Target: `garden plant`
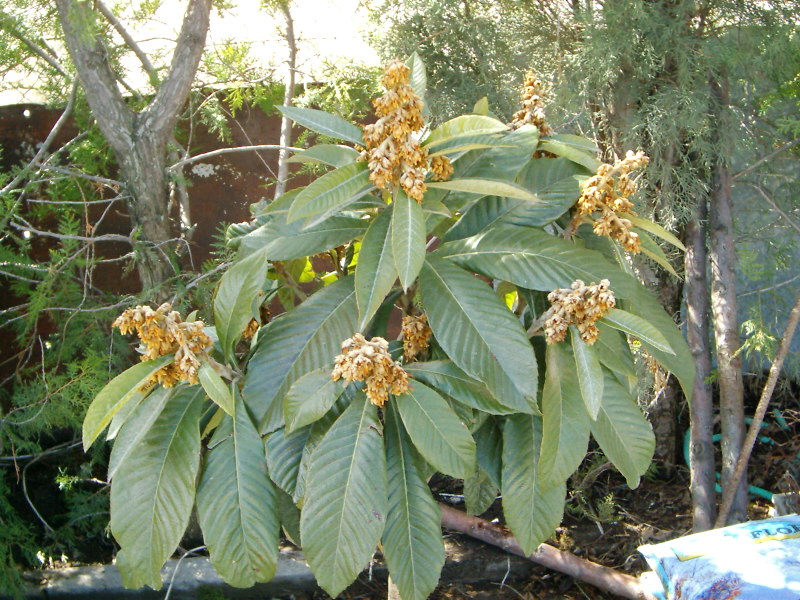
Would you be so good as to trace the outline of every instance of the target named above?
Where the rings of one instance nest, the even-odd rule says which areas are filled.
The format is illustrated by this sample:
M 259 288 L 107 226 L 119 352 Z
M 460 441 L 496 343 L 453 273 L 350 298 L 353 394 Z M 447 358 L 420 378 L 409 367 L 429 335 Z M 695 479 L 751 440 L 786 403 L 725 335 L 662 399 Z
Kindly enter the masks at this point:
M 380 549 L 403 600 L 425 599 L 436 586 L 445 557 L 438 505 L 426 482 L 436 471 L 463 480 L 467 510 L 479 515 L 501 494 L 505 522 L 528 554 L 551 535 L 562 519 L 567 480 L 586 455 L 591 436 L 633 488 L 650 465 L 654 444 L 652 429 L 637 404 L 634 352 L 649 355 L 677 377 L 688 396 L 695 376 L 687 347 L 677 326 L 632 273 L 629 255 L 641 252 L 662 265 L 667 262 L 654 236 L 680 247 L 680 242 L 652 221 L 636 216 L 632 199 L 646 155 L 634 151 L 612 164 L 599 163 L 593 141 L 554 133 L 545 121 L 543 84 L 531 75 L 526 79 L 522 107 L 509 126 L 491 115 L 487 101 L 478 101 L 473 112 L 427 128 L 424 67 L 416 56 L 387 65 L 384 75 L 385 94 L 374 100 L 377 122 L 362 128 L 334 115 L 309 108 L 284 107 L 285 115 L 329 141 L 298 152 L 292 160 L 316 163 L 329 169 L 307 186 L 253 207 L 253 221 L 229 227 L 228 242 L 238 255 L 222 277 L 213 299 L 214 325 L 178 314 L 169 304 L 129 308 L 114 323 L 124 333 L 137 333 L 142 361 L 113 379 L 96 397 L 84 421 L 83 440 L 87 449 L 105 435 L 114 442 L 110 462 L 112 533 L 121 547 L 116 561 L 127 587 L 161 587 L 160 569 L 179 544 L 195 506 L 212 564 L 228 583 L 245 588 L 275 575 L 280 531 L 301 547 L 321 587 L 334 597 L 347 587 Z

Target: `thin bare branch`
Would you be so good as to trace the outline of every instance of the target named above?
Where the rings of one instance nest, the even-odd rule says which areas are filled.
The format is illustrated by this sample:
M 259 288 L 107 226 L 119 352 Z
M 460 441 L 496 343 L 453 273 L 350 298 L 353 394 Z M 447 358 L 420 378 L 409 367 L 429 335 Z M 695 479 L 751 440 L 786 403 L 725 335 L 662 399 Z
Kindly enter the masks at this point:
M 800 137 L 784 144 L 772 152 L 768 154 L 732 176 L 732 179 L 735 180 L 744 175 L 758 168 L 758 167 L 774 158 L 781 153 L 800 143 Z
M 125 28 L 121 22 L 107 6 L 100 0 L 94 0 L 94 5 L 99 11 L 114 28 L 122 38 L 125 43 L 137 57 L 148 75 L 153 86 L 157 87 L 159 80 L 157 71 L 141 48 Z
M 201 154 L 181 160 L 168 167 L 169 170 L 185 165 L 190 164 L 216 156 L 231 153 L 267 150 L 278 150 L 301 151 L 303 148 L 289 147 L 278 145 L 254 145 L 252 146 L 245 146 L 219 149 Z
M 37 56 L 46 62 L 65 78 L 69 79 L 69 75 L 64 68 L 59 62 L 49 47 L 43 47 L 29 39 L 16 25 L 12 16 L 0 11 L 0 28 L 6 31 L 11 35 L 20 41 L 32 52 Z
M 47 153 L 52 143 L 70 117 L 75 104 L 77 88 L 77 82 L 74 82 L 71 89 L 67 104 L 64 109 L 61 115 L 52 128 L 39 149 L 33 158 L 26 167 L 21 170 L 9 183 L 0 190 L 0 196 L 13 190 L 25 179 L 27 175 L 42 159 Z

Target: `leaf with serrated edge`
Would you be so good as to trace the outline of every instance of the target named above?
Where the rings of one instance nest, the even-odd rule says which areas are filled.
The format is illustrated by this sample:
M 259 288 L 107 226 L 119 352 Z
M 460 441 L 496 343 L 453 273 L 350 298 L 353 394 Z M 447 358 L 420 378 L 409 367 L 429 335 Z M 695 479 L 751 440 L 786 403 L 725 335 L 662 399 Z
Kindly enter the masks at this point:
M 414 382 L 407 393 L 397 396 L 395 400 L 404 424 L 415 446 L 427 462 L 443 473 L 460 478 L 467 477 L 474 468 L 475 462 L 475 444 L 468 430 L 441 396 L 431 389 L 419 382 Z
M 508 225 L 497 225 L 471 237 L 444 243 L 436 253 L 460 265 L 495 278 L 508 281 L 524 288 L 548 292 L 558 288 L 569 288 L 574 280 L 581 279 L 587 283 L 609 279 L 616 297 L 627 298 L 637 285 L 635 281 L 608 261 L 598 252 L 578 247 L 571 243 L 538 229 Z
M 259 421 L 259 429 L 262 434 L 273 431 L 282 425 L 283 397 L 293 383 L 304 374 L 329 364 L 340 351 L 342 342 L 352 336 L 357 329 L 357 311 L 352 277 L 345 277 L 313 294 L 308 300 L 290 312 L 275 319 L 262 328 L 256 350 L 250 360 L 242 394 L 248 407 Z
M 383 552 L 393 580 L 397 584 L 402 600 L 425 600 L 436 586 L 445 559 L 445 555 L 441 532 L 441 512 L 417 466 L 419 460 L 399 417 L 396 406 L 390 403 L 385 412 L 386 424 L 385 434 L 388 480 L 388 507 L 386 525 L 382 538 Z
M 308 108 L 289 106 L 278 106 L 277 108 L 286 116 L 290 118 L 296 123 L 316 132 L 326 136 L 351 142 L 355 144 L 363 145 L 362 131 L 356 126 L 335 115 L 322 111 Z
M 540 199 L 534 194 L 515 184 L 498 180 L 471 178 L 462 178 L 447 181 L 437 182 L 428 182 L 427 186 L 432 189 L 440 189 L 484 195 L 494 195 L 521 199 L 536 202 Z
M 147 434 L 174 392 L 176 388 L 165 388 L 160 386 L 148 395 L 134 410 L 121 428 L 112 448 L 108 469 L 108 480 L 112 479 L 119 467 L 131 453 L 136 451 L 142 438 Z
M 391 289 L 397 277 L 397 271 L 392 250 L 392 238 L 390 230 L 392 219 L 392 209 L 385 209 L 380 212 L 370 225 L 363 239 L 355 272 L 355 290 L 360 319 L 359 330 L 363 331 Z
M 89 407 L 83 422 L 83 429 L 82 433 L 84 450 L 88 450 L 100 434 L 111 421 L 114 416 L 150 378 L 154 373 L 173 360 L 173 354 L 149 361 L 142 362 L 131 367 L 114 378 L 99 392 Z
M 668 342 L 659 330 L 644 319 L 636 315 L 620 309 L 612 308 L 602 319 L 603 322 L 614 328 L 634 336 L 668 354 L 675 354 L 670 347 Z
M 417 52 L 413 52 L 405 61 L 410 70 L 410 74 L 409 78 L 411 87 L 420 99 L 425 103 L 425 99 L 427 88 L 427 77 L 425 65 Z
M 438 360 L 425 362 L 410 363 L 404 367 L 413 378 L 422 381 L 435 388 L 462 404 L 492 414 L 510 414 L 516 412 L 533 412 L 530 405 L 521 394 L 506 396 L 500 399 L 494 397 L 483 384 L 470 377 L 449 360 Z
M 223 440 L 206 454 L 203 470 L 197 490 L 197 508 L 200 525 L 214 568 L 229 585 L 242 588 L 272 579 L 277 566 L 279 525 L 276 507 L 275 488 L 268 476 L 263 444 L 239 397 L 234 417 L 225 419 L 215 435 Z
M 336 596 L 354 580 L 373 554 L 384 529 L 387 509 L 387 481 L 382 426 L 377 414 L 377 408 L 368 401 L 363 394 L 359 394 L 332 427 L 314 451 L 308 476 L 305 500 L 301 516 L 301 539 L 305 556 L 320 586 L 332 596 Z
M 592 434 L 606 456 L 625 477 L 629 487 L 634 488 L 638 486 L 640 478 L 649 468 L 655 446 L 655 439 L 650 425 L 639 409 L 635 398 L 617 382 L 611 373 L 605 370 L 604 395 L 600 411 L 596 420 L 591 423 Z
M 464 479 L 464 495 L 467 514 L 476 515 L 483 514 L 493 504 L 497 497 L 498 488 L 491 480 L 487 473 L 478 466 L 474 473 L 470 476 Z
M 589 417 L 581 397 L 573 358 L 563 344 L 552 344 L 547 346 L 546 353 L 547 368 L 542 396 L 542 415 L 543 430 L 541 452 L 539 459 L 539 480 L 543 487 L 551 487 L 556 484 L 565 482 L 581 463 L 586 455 L 590 434 Z
M 597 356 L 593 348 L 581 339 L 578 329 L 575 325 L 569 325 L 571 344 L 577 371 L 579 388 L 588 413 L 592 419 L 596 419 L 602 399 L 603 389 L 603 371 Z
M 217 373 L 209 363 L 203 362 L 198 370 L 198 379 L 208 397 L 229 415 L 233 416 L 234 412 L 234 401 L 230 389 L 225 383 L 221 376 Z
M 540 544 L 546 540 L 560 523 L 563 513 L 566 488 L 563 482 L 547 489 L 543 489 L 538 479 L 538 467 L 540 443 L 542 438 L 541 417 L 528 415 L 513 415 L 507 417 L 503 433 L 503 468 L 501 489 L 503 510 L 507 523 L 526 555 L 532 554 Z
M 310 428 L 306 427 L 289 434 L 282 428 L 270 434 L 265 441 L 265 451 L 270 477 L 280 489 L 291 495 L 295 493 L 300 465 L 303 455 L 304 447 L 309 436 Z
M 399 192 L 393 204 L 391 230 L 391 243 L 395 266 L 404 290 L 408 289 L 413 283 L 419 273 L 425 258 L 425 217 L 421 207 L 416 201 L 410 198 L 404 192 Z
M 263 250 L 270 260 L 286 260 L 306 257 L 346 243 L 363 234 L 366 228 L 366 222 L 360 219 L 340 216 L 331 217 L 313 227 L 305 228 L 300 221 L 287 225 L 284 215 L 277 215 L 272 220 L 241 238 L 240 253 L 245 254 Z
M 286 220 L 288 224 L 303 218 L 309 218 L 322 213 L 329 212 L 347 203 L 370 186 L 369 171 L 366 162 L 355 162 L 336 169 L 322 176 L 306 187 L 295 199 L 290 208 Z
M 346 384 L 345 380 L 333 381 L 331 377 L 332 366 L 328 365 L 315 370 L 301 377 L 290 387 L 284 399 L 284 412 L 287 433 L 290 433 L 306 425 L 313 423 L 326 414 L 342 393 Z
M 486 473 L 497 488 L 501 486 L 502 452 L 502 434 L 495 418 L 490 416 L 485 419 L 481 426 L 475 431 L 473 435 L 476 445 L 476 453 L 478 466 Z
M 472 377 L 484 383 L 496 398 L 508 398 L 521 393 L 534 411 L 537 392 L 537 364 L 530 342 L 516 317 L 485 283 L 446 260 L 431 258 L 424 265 L 420 277 L 422 303 L 437 341 L 454 363 Z
M 204 393 L 198 385 L 179 391 L 172 397 L 135 451 L 121 465 L 111 486 L 111 531 L 121 547 L 116 562 L 126 588 L 137 588 L 147 585 L 155 589 L 161 589 L 160 569 L 179 544 L 187 526 L 194 503 L 196 478 L 200 456 L 200 442 L 199 421 Z
M 260 291 L 266 278 L 267 266 L 267 259 L 266 252 L 262 249 L 250 255 L 236 263 L 226 271 L 221 280 L 214 299 L 214 313 L 216 330 L 221 347 L 226 358 L 231 358 L 234 345 L 253 316 L 252 311 L 253 300 Z

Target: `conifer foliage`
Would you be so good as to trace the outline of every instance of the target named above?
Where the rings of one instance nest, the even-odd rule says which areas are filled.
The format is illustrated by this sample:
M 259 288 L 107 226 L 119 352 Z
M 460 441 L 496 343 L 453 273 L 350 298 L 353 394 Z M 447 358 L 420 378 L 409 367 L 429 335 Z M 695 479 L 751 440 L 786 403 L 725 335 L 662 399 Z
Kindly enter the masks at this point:
M 222 277 L 214 299 L 214 323 L 203 328 L 212 345 L 195 354 L 197 375 L 164 388 L 158 374 L 180 368 L 186 357 L 161 352 L 113 379 L 95 400 L 84 426 L 84 446 L 91 447 L 108 424 L 114 433 L 111 528 L 122 548 L 117 561 L 126 585 L 161 587 L 159 569 L 178 544 L 195 505 L 212 562 L 229 584 L 246 587 L 274 576 L 280 526 L 300 545 L 321 586 L 334 597 L 347 587 L 380 548 L 403 600 L 424 600 L 436 585 L 444 559 L 439 509 L 426 481 L 436 471 L 488 488 L 481 498 L 501 494 L 506 521 L 525 551 L 531 553 L 561 522 L 567 479 L 583 458 L 591 435 L 633 488 L 651 463 L 654 435 L 637 405 L 629 340 L 635 339 L 691 392 L 694 370 L 682 336 L 669 317 L 629 272 L 624 239 L 596 233 L 605 210 L 583 210 L 579 202 L 600 179 L 615 192 L 590 140 L 552 133 L 542 120 L 510 126 L 491 116 L 486 103 L 431 130 L 424 124 L 425 69 L 416 55 L 386 67 L 384 95 L 374 101 L 378 122 L 362 129 L 330 113 L 292 106 L 284 111 L 298 124 L 343 143 L 312 146 L 296 158 L 331 167 L 310 185 L 255 208 L 252 222 L 230 226 L 227 239 L 239 256 Z M 669 236 L 654 223 L 622 217 L 629 237 Z M 636 186 L 632 173 L 617 194 L 627 197 Z M 279 301 L 286 311 L 274 318 L 263 307 Z M 174 323 L 200 323 L 172 315 Z M 144 320 L 158 312 L 139 310 Z

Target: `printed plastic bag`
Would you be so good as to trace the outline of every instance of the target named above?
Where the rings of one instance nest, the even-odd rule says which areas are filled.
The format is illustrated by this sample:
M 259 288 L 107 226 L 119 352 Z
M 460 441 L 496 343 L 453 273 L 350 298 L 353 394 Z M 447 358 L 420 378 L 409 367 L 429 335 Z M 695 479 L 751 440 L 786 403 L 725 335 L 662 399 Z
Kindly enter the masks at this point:
M 660 544 L 640 546 L 639 550 L 658 576 L 666 592 L 666 598 L 670 600 L 800 600 L 800 516 L 794 515 L 749 522 L 691 535 Z

